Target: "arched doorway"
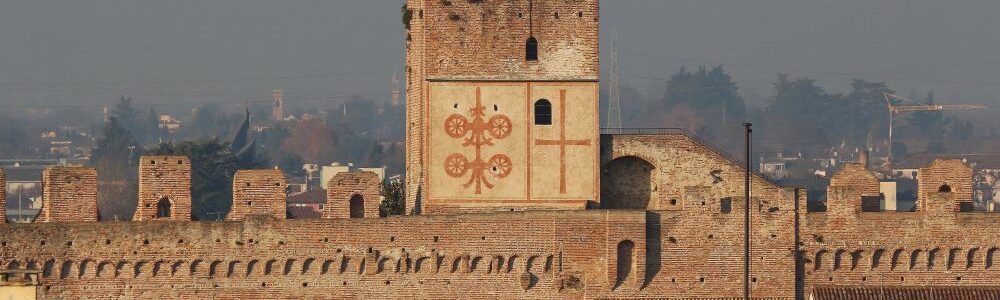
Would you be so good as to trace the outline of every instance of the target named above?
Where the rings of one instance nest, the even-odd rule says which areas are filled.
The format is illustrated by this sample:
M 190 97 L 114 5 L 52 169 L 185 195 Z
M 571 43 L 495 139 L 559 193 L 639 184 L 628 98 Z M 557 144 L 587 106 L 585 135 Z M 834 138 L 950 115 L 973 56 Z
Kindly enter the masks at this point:
M 171 217 L 171 210 L 172 204 L 168 198 L 164 197 L 159 200 L 156 205 L 156 218 L 167 218 Z
M 607 209 L 648 209 L 654 194 L 653 171 L 655 167 L 647 161 L 633 156 L 626 156 L 612 160 L 604 165 L 601 171 L 601 207 Z
M 624 240 L 619 243 L 617 247 L 616 272 L 616 282 L 614 288 L 616 289 L 624 283 L 632 273 L 634 260 L 633 257 L 634 243 L 629 240 Z
M 350 218 L 364 218 L 364 199 L 361 195 L 355 194 L 350 198 L 349 203 Z

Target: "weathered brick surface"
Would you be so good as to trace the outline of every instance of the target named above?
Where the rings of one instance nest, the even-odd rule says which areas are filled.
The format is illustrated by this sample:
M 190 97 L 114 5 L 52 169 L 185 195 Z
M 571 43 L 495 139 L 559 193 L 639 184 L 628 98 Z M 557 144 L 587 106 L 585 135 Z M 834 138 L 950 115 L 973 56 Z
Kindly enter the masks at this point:
M 6 181 L 4 169 L 0 166 L 0 223 L 5 223 L 6 221 Z
M 423 27 L 421 32 L 410 31 L 411 35 L 420 34 L 424 35 L 427 75 L 429 79 L 437 78 L 483 80 L 561 80 L 598 79 L 598 28 L 599 20 L 597 0 L 539 1 L 464 1 L 416 0 L 408 2 L 423 2 Z M 525 47 L 527 39 L 533 35 L 538 41 L 538 61 L 525 61 Z
M 369 299 L 415 298 L 512 299 L 564 299 L 624 297 L 638 293 L 644 266 L 646 213 L 639 211 L 579 211 L 571 212 L 536 212 L 448 216 L 400 217 L 353 220 L 343 219 L 287 220 L 253 217 L 240 222 L 96 222 L 0 225 L 0 257 L 3 265 L 33 266 L 43 271 L 38 296 L 47 299 L 114 299 L 127 298 L 222 299 L 358 298 Z M 614 292 L 608 287 L 617 281 L 616 262 L 617 246 L 624 241 L 633 242 L 633 268 Z
M 353 196 L 359 196 L 363 198 L 363 204 L 364 218 L 375 218 L 379 217 L 380 194 L 381 190 L 381 182 L 376 174 L 372 172 L 365 171 L 361 172 L 349 172 L 339 173 L 330 179 L 327 191 L 327 202 L 323 210 L 323 218 L 350 218 L 350 202 Z
M 422 170 L 426 160 L 424 145 L 424 139 L 426 107 L 424 103 L 425 65 L 424 61 L 426 37 L 424 33 L 424 15 L 425 1 L 407 0 L 406 4 L 412 15 L 406 39 L 406 119 L 405 123 L 406 137 L 406 153 L 405 157 L 406 169 L 406 215 L 419 214 L 424 191 L 425 177 Z
M 85 167 L 59 167 L 50 167 L 43 172 L 43 197 L 41 210 L 34 222 L 63 222 L 98 221 L 97 202 L 97 169 Z
M 945 182 L 960 189 L 971 184 L 971 176 L 966 177 L 968 168 L 959 162 L 937 161 L 921 170 L 922 190 L 921 205 L 916 212 L 861 212 L 859 195 L 870 192 L 872 174 L 855 169 L 846 168 L 831 181 L 827 197 L 829 203 L 843 203 L 845 209 L 832 209 L 827 212 L 812 212 L 800 215 L 801 275 L 806 296 L 815 288 L 825 286 L 848 286 L 871 287 L 889 286 L 908 287 L 939 286 L 997 286 L 995 260 L 1000 242 L 991 231 L 1000 218 L 996 214 L 976 212 L 957 212 L 955 203 L 960 190 L 944 193 L 937 192 L 938 187 Z
M 278 219 L 284 219 L 286 215 L 285 211 L 286 203 L 286 192 L 288 185 L 286 178 L 281 170 L 268 169 L 264 170 L 238 170 L 234 176 L 233 189 L 233 203 L 226 220 L 241 220 L 250 215 L 270 215 Z
M 685 134 L 613 135 L 602 136 L 601 165 L 612 166 L 620 159 L 641 159 L 651 165 L 651 206 L 645 210 L 538 211 L 379 218 L 282 220 L 261 216 L 249 216 L 240 221 L 212 222 L 68 222 L 0 225 L 0 268 L 12 266 L 43 270 L 41 296 L 51 298 L 325 298 L 607 299 L 612 298 L 738 299 L 742 293 L 743 171 L 739 163 Z M 802 190 L 781 188 L 755 175 L 751 200 L 752 292 L 755 299 L 792 299 L 824 286 L 986 286 L 999 284 L 993 263 L 999 247 L 991 232 L 997 221 L 993 214 L 954 212 L 953 193 L 928 193 L 927 207 L 917 212 L 862 212 L 858 209 L 835 210 L 825 213 L 804 213 Z M 871 191 L 872 175 L 859 166 L 843 168 L 831 185 L 828 202 L 855 206 L 857 197 Z M 378 196 L 378 182 L 375 174 L 345 173 L 331 187 L 347 186 L 331 198 L 344 203 L 355 193 Z M 721 203 L 731 201 L 730 211 L 724 211 Z
M 880 192 L 879 179 L 873 174 L 861 163 L 846 163 L 835 175 L 831 176 L 827 194 L 833 194 L 832 190 L 841 187 L 851 187 L 854 194 L 836 199 L 828 197 L 826 202 L 827 206 L 827 210 L 830 214 L 840 216 L 860 212 L 861 210 L 862 196 L 878 196 Z
M 407 214 L 419 213 L 425 207 L 428 194 L 428 168 L 437 166 L 429 166 L 428 131 L 439 129 L 444 120 L 430 120 L 429 86 L 432 82 L 449 81 L 480 82 L 596 82 L 599 77 L 599 5 L 597 0 L 527 1 L 407 0 L 407 7 L 413 11 L 407 36 L 407 133 Z M 525 47 L 529 36 L 538 40 L 538 61 L 527 61 L 525 55 Z M 590 120 L 575 120 L 582 126 L 591 126 L 595 132 L 598 124 L 596 115 Z M 506 195 L 498 198 L 514 201 L 526 201 L 529 196 L 510 197 Z M 445 208 L 429 208 L 436 211 L 466 207 L 444 204 Z M 596 97 L 589 103 L 575 103 L 574 105 L 596 105 Z M 502 203 L 488 211 L 494 211 L 510 204 Z M 515 122 L 514 127 L 528 126 L 525 122 Z M 519 164 L 512 169 L 523 170 L 526 166 Z M 484 210 L 477 207 L 470 207 L 470 212 Z M 582 200 L 594 200 L 595 195 Z M 537 199 L 554 197 L 544 196 Z
M 958 211 L 962 202 L 972 204 L 972 169 L 966 165 L 961 160 L 953 159 L 947 160 L 934 160 L 931 164 L 920 169 L 918 176 L 918 210 L 929 204 L 928 195 L 939 191 L 942 187 L 947 186 L 954 195 L 954 210 Z
M 649 286 L 638 293 L 644 297 L 709 298 L 739 298 L 742 294 L 743 252 L 744 170 L 739 163 L 688 135 L 678 133 L 672 134 L 629 135 L 601 135 L 601 154 L 602 172 L 613 172 L 617 163 L 640 160 L 652 166 L 650 177 L 654 178 L 650 192 L 648 209 L 652 210 L 647 217 L 647 246 L 650 252 L 647 256 L 647 273 L 656 274 L 649 280 Z M 754 175 L 751 179 L 751 258 L 752 293 L 756 297 L 792 298 L 795 294 L 795 237 L 796 191 L 777 186 Z M 727 213 L 722 210 L 723 201 L 731 201 L 731 210 Z M 619 176 L 612 173 L 605 176 Z
M 138 206 L 133 217 L 134 221 L 153 220 L 191 220 L 191 162 L 186 156 L 144 156 L 140 160 L 139 179 Z M 169 217 L 157 218 L 157 203 L 164 198 L 170 202 L 170 212 Z

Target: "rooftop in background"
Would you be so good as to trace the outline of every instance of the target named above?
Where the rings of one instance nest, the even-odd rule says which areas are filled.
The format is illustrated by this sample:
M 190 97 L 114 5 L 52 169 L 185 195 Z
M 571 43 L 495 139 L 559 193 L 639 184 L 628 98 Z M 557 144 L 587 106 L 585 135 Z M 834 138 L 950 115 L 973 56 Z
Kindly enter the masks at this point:
M 327 193 L 326 189 L 316 189 L 293 195 L 288 197 L 286 201 L 288 205 L 297 204 L 326 204 L 327 198 Z
M 42 174 L 48 166 L 23 166 L 19 167 L 3 166 L 4 172 L 7 182 L 40 182 L 42 178 Z

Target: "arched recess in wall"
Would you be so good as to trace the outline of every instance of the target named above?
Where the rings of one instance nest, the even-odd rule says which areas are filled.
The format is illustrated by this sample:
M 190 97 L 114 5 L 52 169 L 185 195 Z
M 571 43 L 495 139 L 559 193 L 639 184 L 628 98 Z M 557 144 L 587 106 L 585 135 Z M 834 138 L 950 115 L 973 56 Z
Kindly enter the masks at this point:
M 534 110 L 534 125 L 552 125 L 552 106 L 550 102 L 546 99 L 539 99 L 533 104 Z
M 172 207 L 172 203 L 168 197 L 162 197 L 156 204 L 156 218 L 170 218 L 173 213 Z
M 350 198 L 349 203 L 349 218 L 364 218 L 364 199 L 360 194 L 355 194 Z
M 538 61 L 538 42 L 536 38 L 532 36 L 526 40 L 525 53 L 525 59 L 528 61 Z
M 633 271 L 634 257 L 633 258 L 634 250 L 634 243 L 629 240 L 624 240 L 619 243 L 617 247 L 616 272 L 616 280 L 614 289 L 616 289 L 622 285 L 629 278 Z
M 607 209 L 652 209 L 656 193 L 655 176 L 654 172 L 655 166 L 649 162 L 641 158 L 633 156 L 624 156 L 609 161 L 601 169 L 601 207 Z

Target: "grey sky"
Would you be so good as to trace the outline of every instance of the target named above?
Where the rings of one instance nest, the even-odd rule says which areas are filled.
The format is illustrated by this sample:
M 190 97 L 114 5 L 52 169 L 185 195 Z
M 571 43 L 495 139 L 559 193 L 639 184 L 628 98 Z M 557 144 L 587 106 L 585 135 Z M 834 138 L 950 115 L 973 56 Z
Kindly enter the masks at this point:
M 403 31 L 399 16 L 400 0 L 213 0 L 209 1 L 137 0 L 35 1 L 1 0 L 0 13 L 0 103 L 101 103 L 120 93 L 131 94 L 140 102 L 196 103 L 200 101 L 256 101 L 269 99 L 272 88 L 285 88 L 288 101 L 314 101 L 330 96 L 357 94 L 383 100 L 388 91 L 391 72 L 401 64 Z M 768 96 L 770 82 L 778 71 L 797 77 L 813 77 L 834 91 L 843 91 L 852 75 L 888 83 L 903 94 L 933 90 L 942 101 L 984 103 L 999 107 L 1000 85 L 1000 0 L 952 1 L 927 0 L 895 1 L 859 0 L 647 1 L 602 0 L 602 57 L 607 58 L 612 27 L 617 26 L 622 43 L 621 66 L 623 81 L 645 92 L 662 92 L 662 79 L 681 66 L 695 67 L 699 62 L 723 64 L 730 70 L 749 99 Z

